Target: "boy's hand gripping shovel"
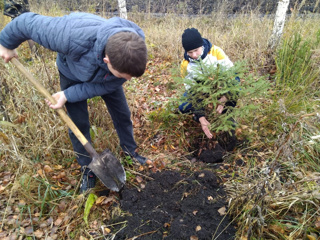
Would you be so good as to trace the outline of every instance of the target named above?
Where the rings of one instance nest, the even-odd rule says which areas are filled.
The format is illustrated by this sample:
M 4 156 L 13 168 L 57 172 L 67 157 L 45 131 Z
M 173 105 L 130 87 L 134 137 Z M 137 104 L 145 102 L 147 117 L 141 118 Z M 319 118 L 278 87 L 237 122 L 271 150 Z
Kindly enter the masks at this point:
M 124 186 L 126 179 L 126 175 L 123 167 L 119 160 L 113 155 L 109 149 L 106 149 L 100 154 L 97 153 L 92 146 L 66 113 L 63 109 L 57 109 L 60 116 L 65 122 L 85 148 L 92 158 L 91 162 L 88 166 L 93 172 L 101 181 L 106 187 L 114 191 L 119 191 Z M 16 58 L 12 58 L 11 61 L 27 78 L 37 89 L 40 93 L 46 97 L 50 102 L 55 103 L 56 101 L 46 89 L 34 78 Z

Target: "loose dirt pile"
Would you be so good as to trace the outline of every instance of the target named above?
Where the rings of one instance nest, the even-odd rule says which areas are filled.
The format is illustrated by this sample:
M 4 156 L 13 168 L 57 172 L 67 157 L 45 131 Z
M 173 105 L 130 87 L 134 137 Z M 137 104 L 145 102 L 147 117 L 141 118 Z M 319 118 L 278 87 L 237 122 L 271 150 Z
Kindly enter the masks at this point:
M 235 229 L 227 215 L 226 194 L 213 171 L 207 170 L 186 174 L 173 171 L 163 171 L 154 173 L 149 176 L 153 179 L 146 182 L 144 189 L 140 189 L 133 187 L 125 187 L 121 193 L 121 199 L 120 201 L 121 209 L 127 213 L 124 217 L 118 219 L 113 223 L 123 223 L 114 225 L 113 233 L 118 232 L 115 239 L 137 239 L 141 240 L 160 239 L 176 240 L 216 239 L 226 240 L 235 238 Z

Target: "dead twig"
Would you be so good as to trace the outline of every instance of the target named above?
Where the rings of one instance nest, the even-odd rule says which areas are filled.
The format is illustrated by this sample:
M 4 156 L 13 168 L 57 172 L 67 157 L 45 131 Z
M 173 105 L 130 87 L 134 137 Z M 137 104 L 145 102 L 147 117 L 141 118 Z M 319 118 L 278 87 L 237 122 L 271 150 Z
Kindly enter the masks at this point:
M 128 239 L 129 240 L 133 240 L 137 239 L 142 236 L 155 233 L 156 232 L 158 231 L 156 230 L 148 232 L 147 232 L 133 237 Z

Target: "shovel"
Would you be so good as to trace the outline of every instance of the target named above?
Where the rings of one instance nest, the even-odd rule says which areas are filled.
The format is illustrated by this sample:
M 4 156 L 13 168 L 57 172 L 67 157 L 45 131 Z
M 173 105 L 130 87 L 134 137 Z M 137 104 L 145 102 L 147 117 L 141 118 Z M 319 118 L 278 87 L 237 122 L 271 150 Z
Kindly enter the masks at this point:
M 123 167 L 119 160 L 113 155 L 109 149 L 105 149 L 100 155 L 94 149 L 90 143 L 80 131 L 63 109 L 57 109 L 60 116 L 65 122 L 75 135 L 82 144 L 86 150 L 91 156 L 92 160 L 88 167 L 101 181 L 106 187 L 114 191 L 120 191 L 124 185 L 126 180 L 126 175 Z M 16 58 L 12 58 L 11 62 L 19 69 L 21 73 L 25 75 L 30 82 L 36 87 L 39 92 L 47 98 L 50 102 L 55 103 L 56 101 L 46 89 L 36 80 Z

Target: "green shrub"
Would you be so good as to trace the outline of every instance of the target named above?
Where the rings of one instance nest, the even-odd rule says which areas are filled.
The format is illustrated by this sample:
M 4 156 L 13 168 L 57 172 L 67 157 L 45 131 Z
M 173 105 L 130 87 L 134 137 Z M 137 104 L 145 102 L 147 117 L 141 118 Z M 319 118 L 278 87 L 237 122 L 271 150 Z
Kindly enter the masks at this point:
M 319 44 L 319 33 L 318 31 L 317 38 L 315 41 L 309 39 L 303 40 L 300 34 L 296 33 L 289 38 L 284 40 L 281 47 L 278 50 L 275 61 L 276 63 L 277 71 L 275 75 L 275 98 L 282 99 L 284 109 L 281 110 L 293 113 L 301 111 L 307 106 L 309 101 L 316 93 L 318 89 L 314 85 L 318 84 L 319 69 L 315 65 L 313 58 L 313 48 Z
M 248 67 L 245 62 L 236 62 L 232 68 L 226 70 L 219 66 L 206 66 L 200 62 L 199 67 L 195 72 L 195 81 L 189 79 L 177 78 L 180 85 L 183 82 L 188 85 L 192 86 L 187 97 L 182 97 L 181 102 L 189 101 L 197 109 L 205 109 L 206 117 L 211 124 L 211 130 L 215 132 L 224 131 L 229 131 L 235 128 L 235 125 L 232 119 L 236 120 L 241 118 L 245 118 L 250 115 L 253 116 L 255 115 L 253 111 L 259 107 L 259 102 L 254 100 L 265 95 L 269 87 L 269 82 L 263 77 L 256 77 L 251 74 Z M 224 115 L 216 112 L 216 107 L 219 103 L 219 100 L 224 94 L 230 101 L 238 102 L 237 106 L 231 110 L 231 106 Z

